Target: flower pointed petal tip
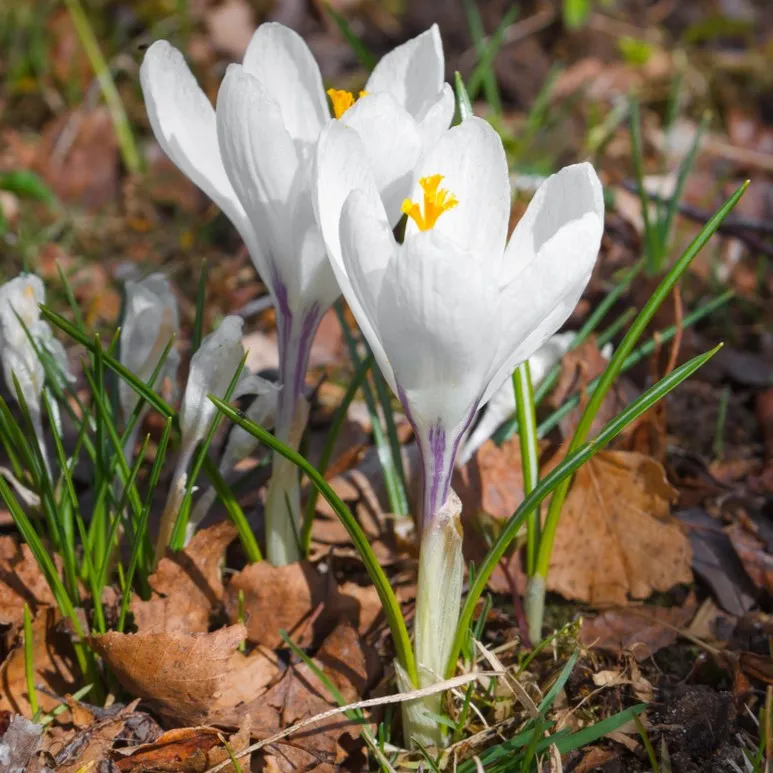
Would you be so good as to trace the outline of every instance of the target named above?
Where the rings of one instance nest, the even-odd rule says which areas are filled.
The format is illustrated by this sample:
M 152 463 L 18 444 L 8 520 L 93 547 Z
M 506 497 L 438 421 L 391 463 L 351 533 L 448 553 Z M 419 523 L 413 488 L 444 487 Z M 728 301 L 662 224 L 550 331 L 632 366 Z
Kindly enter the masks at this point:
M 257 78 L 281 108 L 287 130 L 294 139 L 313 143 L 330 116 L 319 67 L 305 40 L 295 31 L 278 22 L 269 22 L 260 25 L 254 34 L 246 51 L 243 62 L 245 71 Z
M 243 231 L 244 212 L 225 173 L 218 146 L 215 111 L 208 98 L 201 89 L 180 52 L 165 40 L 154 42 L 146 53 L 139 73 L 149 119 L 155 136 L 164 151 L 183 173 L 218 204 L 239 229 Z M 250 237 L 242 232 L 244 238 Z
M 422 120 L 433 102 L 443 83 L 445 64 L 441 37 L 437 25 L 433 24 L 429 29 L 412 39 L 398 46 L 382 58 L 376 66 L 367 82 L 366 89 L 369 93 L 386 92 L 391 93 L 404 108 L 417 120 Z

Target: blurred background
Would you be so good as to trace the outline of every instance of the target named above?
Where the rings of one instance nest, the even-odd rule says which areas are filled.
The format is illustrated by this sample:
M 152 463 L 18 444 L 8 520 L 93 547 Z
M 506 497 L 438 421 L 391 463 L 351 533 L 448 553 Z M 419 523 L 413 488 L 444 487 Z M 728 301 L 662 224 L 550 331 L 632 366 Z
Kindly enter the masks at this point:
M 54 295 L 58 287 L 57 261 L 70 278 L 90 324 L 113 326 L 120 311 L 119 281 L 162 268 L 180 289 L 183 320 L 191 322 L 199 262 L 207 257 L 210 268 L 210 325 L 223 310 L 243 309 L 265 292 L 231 226 L 210 202 L 168 162 L 150 133 L 137 76 L 144 48 L 155 39 L 166 38 L 183 51 L 206 93 L 214 100 L 227 64 L 241 57 L 256 26 L 267 19 L 285 23 L 304 35 L 318 60 L 327 86 L 357 90 L 365 81 L 368 65 L 394 46 L 437 22 L 443 36 L 448 79 L 460 71 L 478 112 L 489 118 L 505 139 L 516 186 L 529 194 L 536 180 L 569 162 L 588 158 L 595 163 L 607 188 L 612 215 L 608 259 L 621 264 L 641 250 L 642 212 L 632 185 L 634 174 L 629 119 L 634 98 L 641 104 L 643 169 L 648 187 L 666 197 L 674 188 L 678 167 L 690 150 L 702 119 L 707 128 L 682 198 L 681 241 L 692 233 L 741 178 L 754 180 L 737 213 L 770 226 L 773 147 L 773 4 L 767 0 L 574 0 L 514 3 L 503 0 L 68 0 L 3 0 L 0 9 L 0 279 L 8 279 L 25 266 L 40 273 Z M 771 253 L 764 224 L 700 257 L 695 269 L 764 298 L 768 289 L 758 261 Z

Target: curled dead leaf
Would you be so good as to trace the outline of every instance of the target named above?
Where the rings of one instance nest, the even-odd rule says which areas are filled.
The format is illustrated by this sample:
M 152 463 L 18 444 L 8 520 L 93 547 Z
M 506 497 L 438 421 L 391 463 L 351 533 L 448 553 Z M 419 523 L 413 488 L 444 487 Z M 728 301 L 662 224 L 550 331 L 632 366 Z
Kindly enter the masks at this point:
M 130 748 L 114 753 L 116 767 L 123 772 L 160 770 L 172 773 L 179 771 L 186 773 L 202 773 L 226 760 L 230 756 L 224 743 L 226 739 L 221 731 L 210 727 L 194 727 L 170 730 L 153 742 Z M 245 749 L 250 740 L 250 716 L 246 715 L 238 732 L 226 740 L 234 756 Z M 242 770 L 250 770 L 250 757 L 248 755 L 239 759 Z M 226 773 L 234 773 L 233 764 L 222 769 Z
M 665 591 L 680 583 L 688 583 L 692 580 L 690 543 L 677 521 L 670 516 L 670 503 L 678 494 L 668 482 L 662 465 L 649 457 L 633 452 L 603 451 L 578 470 L 563 509 L 556 536 L 548 577 L 548 589 L 560 593 L 566 598 L 582 600 L 597 606 L 626 604 L 628 597 L 643 599 L 656 590 Z
M 222 563 L 225 550 L 237 535 L 236 528 L 229 522 L 223 522 L 196 533 L 189 545 L 180 552 L 171 554 L 161 560 L 157 569 L 148 580 L 154 594 L 148 601 L 134 597 L 130 605 L 137 631 L 149 633 L 153 632 L 204 633 L 209 629 L 210 614 L 223 602 Z

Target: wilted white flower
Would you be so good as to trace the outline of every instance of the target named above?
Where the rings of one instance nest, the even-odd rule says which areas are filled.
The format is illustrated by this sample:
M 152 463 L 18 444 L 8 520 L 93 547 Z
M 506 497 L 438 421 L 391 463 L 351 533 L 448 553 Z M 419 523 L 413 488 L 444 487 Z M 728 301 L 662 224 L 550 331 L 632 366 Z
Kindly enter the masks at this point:
M 160 273 L 154 273 L 139 281 L 127 281 L 125 285 L 125 305 L 120 337 L 120 362 L 145 384 L 150 380 L 169 342 L 179 332 L 179 318 L 177 302 L 166 277 Z M 124 420 L 128 420 L 140 398 L 128 383 L 120 379 L 118 388 L 120 404 Z M 167 378 L 174 386 L 179 359 L 176 349 L 171 348 L 155 383 L 155 388 L 159 389 Z M 135 444 L 132 439 L 130 449 Z
M 169 496 L 162 518 L 156 552 L 157 560 L 163 555 L 168 545 L 186 488 L 188 467 L 198 444 L 204 439 L 218 413 L 208 394 L 224 398 L 245 354 L 242 341 L 243 320 L 236 316 L 227 316 L 215 331 L 203 339 L 200 346 L 191 359 L 189 372 L 179 417 L 181 436 L 180 453 Z M 233 399 L 252 393 L 260 395 L 272 393 L 273 385 L 243 369 L 231 395 Z M 189 534 L 193 533 L 198 522 L 189 522 Z
M 277 410 L 276 436 L 287 444 L 298 425 L 296 412 L 303 409 L 302 391 L 311 343 L 323 313 L 340 294 L 314 216 L 311 193 L 311 170 L 317 138 L 325 125 L 336 118 L 355 128 L 362 136 L 369 164 L 393 224 L 400 216 L 400 203 L 412 185 L 414 170 L 425 149 L 432 146 L 449 124 L 454 110 L 451 88 L 443 83 L 444 63 L 439 34 L 436 26 L 390 53 L 376 67 L 359 99 L 348 92 L 331 89 L 332 116 L 317 64 L 303 39 L 282 24 L 268 23 L 257 28 L 241 65 L 230 65 L 218 95 L 216 112 L 197 84 L 180 53 L 165 41 L 156 42 L 148 50 L 141 69 L 141 81 L 150 120 L 157 139 L 171 159 L 221 207 L 239 231 L 262 278 L 273 295 L 277 311 L 280 381 L 283 386 Z M 298 473 L 286 459 L 277 454 L 267 501 L 267 554 L 272 563 L 284 563 L 299 556 L 295 540 L 299 515 Z M 288 500 L 292 515 L 287 518 Z
M 13 398 L 18 399 L 14 381 L 15 376 L 27 405 L 44 458 L 47 460 L 43 435 L 41 415 L 42 398 L 45 380 L 45 368 L 38 355 L 38 351 L 47 353 L 52 359 L 62 381 L 72 380 L 64 347 L 53 335 L 49 325 L 41 319 L 39 305 L 45 302 L 45 290 L 42 280 L 34 274 L 25 274 L 18 277 L 0 286 L 0 353 L 6 385 Z M 54 421 L 58 424 L 58 413 L 54 413 Z M 56 412 L 56 402 L 51 402 L 52 409 Z

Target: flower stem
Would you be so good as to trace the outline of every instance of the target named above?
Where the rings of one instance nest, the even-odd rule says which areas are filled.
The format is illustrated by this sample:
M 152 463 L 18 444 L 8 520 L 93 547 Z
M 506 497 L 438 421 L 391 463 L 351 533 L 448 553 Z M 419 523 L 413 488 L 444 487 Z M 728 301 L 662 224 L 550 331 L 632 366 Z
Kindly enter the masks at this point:
M 321 315 L 317 306 L 312 307 L 303 317 L 298 325 L 286 303 L 278 302 L 279 373 L 282 388 L 278 395 L 275 429 L 275 437 L 294 451 L 298 450 L 308 416 L 308 404 L 303 394 L 303 389 L 312 340 L 317 329 Z M 301 560 L 301 548 L 299 542 L 301 516 L 299 476 L 297 466 L 276 451 L 273 458 L 272 475 L 267 492 L 265 514 L 266 536 L 266 556 L 271 564 L 278 566 Z
M 415 625 L 415 650 L 419 679 L 419 687 L 427 687 L 442 680 L 460 613 L 464 566 L 462 551 L 461 502 L 456 494 L 450 489 L 446 503 L 432 518 L 422 534 L 417 591 Z M 436 719 L 442 712 L 443 693 L 437 693 L 403 704 L 403 725 L 408 743 L 439 747 L 444 743 L 444 728 Z

